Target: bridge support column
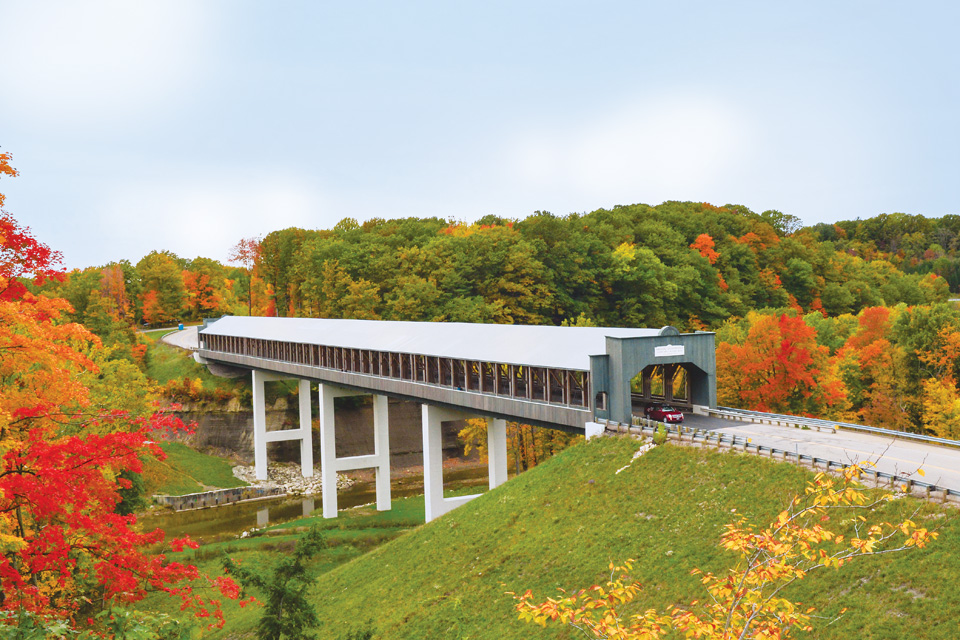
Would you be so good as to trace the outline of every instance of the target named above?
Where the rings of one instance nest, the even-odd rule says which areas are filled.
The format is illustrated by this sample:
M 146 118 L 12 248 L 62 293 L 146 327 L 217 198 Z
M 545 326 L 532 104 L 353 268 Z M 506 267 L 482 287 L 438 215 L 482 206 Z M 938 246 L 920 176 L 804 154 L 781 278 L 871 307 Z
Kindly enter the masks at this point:
M 476 416 L 468 413 L 423 404 L 422 411 L 424 478 L 425 518 L 428 522 L 477 497 L 479 494 L 447 498 L 443 496 L 442 450 L 442 422 L 467 419 Z M 506 420 L 493 419 L 488 421 L 488 464 L 489 486 L 492 490 L 507 480 Z
M 276 381 L 284 378 L 275 374 L 252 370 L 253 399 L 255 473 L 258 480 L 266 480 L 268 475 L 267 443 L 291 440 L 301 440 L 301 472 L 304 477 L 311 477 L 313 473 L 312 423 L 309 381 L 299 379 L 300 428 L 266 432 L 266 413 L 264 383 L 268 381 Z
M 507 481 L 508 476 L 507 469 L 507 447 L 506 420 L 500 419 L 490 419 L 488 423 L 488 464 L 489 488 L 493 489 Z
M 334 399 L 340 397 L 369 395 L 328 384 L 320 383 L 319 390 L 321 452 L 321 476 L 323 512 L 323 518 L 336 518 L 338 512 L 337 489 L 337 472 L 350 470 L 374 468 L 376 473 L 377 510 L 383 511 L 391 509 L 390 465 L 388 402 L 387 396 L 373 395 L 374 433 L 374 454 L 340 458 L 336 456 L 335 420 Z
M 264 383 L 269 375 L 254 369 L 252 373 L 252 397 L 254 432 L 255 475 L 258 480 L 267 480 L 267 456 L 265 402 Z

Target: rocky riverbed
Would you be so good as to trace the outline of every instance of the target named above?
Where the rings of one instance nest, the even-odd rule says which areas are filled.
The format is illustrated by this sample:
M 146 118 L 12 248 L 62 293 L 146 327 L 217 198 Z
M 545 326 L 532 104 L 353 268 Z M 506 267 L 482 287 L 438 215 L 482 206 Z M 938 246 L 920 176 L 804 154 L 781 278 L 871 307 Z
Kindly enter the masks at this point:
M 321 476 L 319 467 L 314 467 L 314 476 L 303 478 L 300 465 L 295 463 L 269 463 L 268 468 L 268 480 L 257 480 L 254 466 L 237 465 L 232 468 L 234 476 L 249 483 L 250 485 L 260 487 L 278 487 L 284 489 L 289 495 L 320 495 L 322 491 L 321 486 Z M 338 473 L 337 478 L 338 491 L 350 487 L 354 484 L 353 480 Z

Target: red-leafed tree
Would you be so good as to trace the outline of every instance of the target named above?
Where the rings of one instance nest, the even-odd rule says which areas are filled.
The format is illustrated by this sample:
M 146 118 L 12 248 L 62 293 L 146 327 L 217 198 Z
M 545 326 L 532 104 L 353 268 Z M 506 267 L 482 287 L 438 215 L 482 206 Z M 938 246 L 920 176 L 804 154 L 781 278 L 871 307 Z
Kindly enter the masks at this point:
M 151 441 L 151 430 L 178 424 L 159 412 L 137 414 L 104 408 L 104 384 L 92 385 L 102 373 L 94 363 L 101 341 L 83 327 L 64 320 L 71 307 L 65 300 L 36 296 L 10 283 L 24 273 L 41 276 L 54 274 L 57 255 L 36 241 L 5 213 L 6 229 L 16 229 L 15 237 L 8 234 L 3 238 L 4 255 L 0 268 L 0 374 L 0 611 L 43 614 L 72 620 L 81 610 L 135 602 L 152 590 L 162 590 L 183 599 L 184 608 L 195 607 L 201 615 L 220 616 L 219 609 L 196 595 L 190 582 L 200 578 L 196 569 L 144 551 L 144 546 L 162 541 L 162 531 L 138 532 L 134 515 L 118 515 L 119 488 L 131 486 L 120 474 L 140 471 L 142 455 L 163 455 Z M 221 579 L 214 584 L 229 595 L 236 595 L 235 584 Z M 0 624 L 16 624 L 17 616 L 0 618 Z
M 27 227 L 21 227 L 14 218 L 4 211 L 0 210 L 0 274 L 6 278 L 0 289 L 0 299 L 11 300 L 21 298 L 27 289 L 18 279 L 31 276 L 40 283 L 47 278 L 59 276 L 60 272 L 56 267 L 61 257 L 59 252 L 55 252 L 32 237 Z M 19 173 L 9 164 L 12 158 L 9 153 L 0 153 L 0 175 L 15 176 Z M 0 193 L 0 208 L 4 204 L 5 196 Z
M 718 389 L 723 395 L 722 401 L 733 405 L 756 410 L 788 413 L 800 415 L 831 415 L 844 408 L 845 388 L 829 358 L 829 349 L 816 343 L 816 332 L 799 317 L 750 314 L 751 325 L 743 344 L 720 343 L 717 348 Z

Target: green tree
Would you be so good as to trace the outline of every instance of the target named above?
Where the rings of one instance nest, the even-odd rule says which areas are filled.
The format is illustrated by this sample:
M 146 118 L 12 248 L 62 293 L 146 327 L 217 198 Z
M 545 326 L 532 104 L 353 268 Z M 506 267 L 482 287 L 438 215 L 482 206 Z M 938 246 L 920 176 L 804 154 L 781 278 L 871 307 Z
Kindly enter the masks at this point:
M 326 547 L 326 541 L 320 529 L 314 525 L 300 538 L 292 555 L 283 557 L 269 570 L 251 568 L 239 564 L 227 556 L 223 558 L 224 569 L 239 580 L 244 589 L 254 589 L 261 593 L 264 609 L 257 628 L 257 637 L 261 640 L 307 640 L 315 637 L 309 630 L 317 625 L 319 620 L 314 609 L 306 598 L 315 583 L 308 573 L 307 563 L 318 551 Z

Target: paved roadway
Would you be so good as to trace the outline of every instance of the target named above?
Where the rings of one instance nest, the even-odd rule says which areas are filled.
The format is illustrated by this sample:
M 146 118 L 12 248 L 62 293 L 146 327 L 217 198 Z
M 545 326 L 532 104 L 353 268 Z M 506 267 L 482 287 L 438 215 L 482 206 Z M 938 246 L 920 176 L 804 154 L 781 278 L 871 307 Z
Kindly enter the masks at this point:
M 955 448 L 847 430 L 839 430 L 835 433 L 778 426 L 731 421 L 685 413 L 685 426 L 724 432 L 748 438 L 753 443 L 843 463 L 862 461 L 874 462 L 878 470 L 960 491 L 960 447 Z M 925 475 L 916 472 L 921 468 Z
M 179 331 L 174 330 L 174 332 L 161 338 L 163 341 L 174 346 L 193 351 L 198 348 L 198 326 L 189 326 Z

